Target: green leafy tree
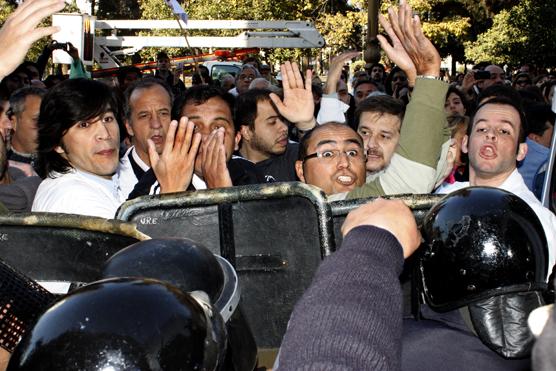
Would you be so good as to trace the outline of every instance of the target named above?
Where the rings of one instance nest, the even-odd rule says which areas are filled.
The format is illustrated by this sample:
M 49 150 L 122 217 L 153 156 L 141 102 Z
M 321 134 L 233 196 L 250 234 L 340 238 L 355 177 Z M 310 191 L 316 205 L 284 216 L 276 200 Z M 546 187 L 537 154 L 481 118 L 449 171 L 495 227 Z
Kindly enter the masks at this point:
M 98 0 L 98 12 L 95 14 L 101 19 L 137 19 L 141 16 L 141 11 L 137 0 Z
M 526 62 L 535 64 L 540 67 L 556 67 L 556 29 L 552 25 L 556 16 L 556 9 L 552 3 L 539 0 L 524 0 L 508 10 L 504 9 L 494 17 L 492 28 L 483 33 L 473 42 L 466 43 L 466 56 L 470 59 L 476 61 L 490 61 L 501 64 L 508 63 L 514 65 Z

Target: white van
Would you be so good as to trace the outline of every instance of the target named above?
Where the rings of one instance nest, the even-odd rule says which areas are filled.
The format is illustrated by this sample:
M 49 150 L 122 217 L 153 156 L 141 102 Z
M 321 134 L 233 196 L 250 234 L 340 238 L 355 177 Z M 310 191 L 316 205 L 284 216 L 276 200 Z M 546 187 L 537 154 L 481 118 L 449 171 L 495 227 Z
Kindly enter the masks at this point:
M 240 70 L 243 63 L 232 61 L 209 61 L 202 64 L 209 69 L 209 74 L 213 80 L 220 80 L 222 75 L 229 74 L 235 77 Z

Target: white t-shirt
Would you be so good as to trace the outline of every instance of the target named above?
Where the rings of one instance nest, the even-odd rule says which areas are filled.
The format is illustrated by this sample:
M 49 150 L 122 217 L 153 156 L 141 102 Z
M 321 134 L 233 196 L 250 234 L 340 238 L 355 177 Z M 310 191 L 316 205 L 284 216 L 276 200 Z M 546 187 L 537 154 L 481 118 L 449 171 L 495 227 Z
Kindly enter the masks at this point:
M 518 196 L 528 204 L 536 214 L 542 224 L 546 237 L 548 245 L 549 260 L 548 275 L 550 275 L 556 260 L 556 217 L 549 209 L 545 208 L 535 196 L 527 187 L 520 173 L 515 169 L 511 174 L 498 188 L 508 191 Z M 466 187 L 470 186 L 469 182 L 456 182 L 452 184 L 443 185 L 435 191 L 439 194 L 447 194 Z
M 63 174 L 53 172 L 51 176 L 42 181 L 38 188 L 32 207 L 32 212 L 50 212 L 76 214 L 101 217 L 109 219 L 114 218 L 118 208 L 125 199 L 118 184 L 116 177 L 114 177 L 110 180 L 80 170 L 72 169 L 69 173 Z

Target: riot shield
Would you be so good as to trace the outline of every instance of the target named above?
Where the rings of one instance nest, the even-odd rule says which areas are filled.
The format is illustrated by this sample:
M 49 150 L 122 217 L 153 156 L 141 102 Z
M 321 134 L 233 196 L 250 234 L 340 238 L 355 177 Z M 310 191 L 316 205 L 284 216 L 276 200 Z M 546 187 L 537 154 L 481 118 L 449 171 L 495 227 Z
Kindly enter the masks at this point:
M 0 258 L 8 264 L 54 292 L 62 293 L 68 289 L 71 284 L 78 284 L 90 282 L 98 278 L 100 270 L 105 260 L 119 250 L 131 244 L 149 237 L 138 231 L 133 224 L 93 217 L 66 214 L 46 213 L 29 213 L 0 215 Z
M 221 255 L 230 261 L 238 272 L 242 294 L 242 309 L 254 335 L 259 350 L 279 347 L 293 306 L 308 286 L 322 258 L 334 250 L 330 209 L 323 193 L 319 189 L 302 183 L 293 182 L 256 185 L 155 196 L 142 197 L 123 204 L 116 215 L 118 219 L 136 222 L 138 229 L 152 237 L 187 237 L 202 243 L 215 253 Z

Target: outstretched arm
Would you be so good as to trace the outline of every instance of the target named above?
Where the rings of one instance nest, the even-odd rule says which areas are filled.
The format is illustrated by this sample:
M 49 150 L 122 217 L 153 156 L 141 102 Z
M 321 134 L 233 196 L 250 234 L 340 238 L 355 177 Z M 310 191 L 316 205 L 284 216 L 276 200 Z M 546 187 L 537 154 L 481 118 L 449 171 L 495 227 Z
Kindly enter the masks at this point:
M 317 116 L 317 121 L 319 124 L 323 124 L 327 122 L 346 122 L 345 113 L 350 107 L 346 104 L 338 99 L 336 92 L 337 92 L 337 85 L 340 79 L 343 66 L 347 61 L 360 55 L 362 53 L 355 51 L 347 51 L 335 56 L 331 61 L 328 73 L 327 80 L 324 90 L 324 94 L 321 100 L 320 109 Z
M 437 164 L 443 149 L 449 146 L 450 133 L 446 126 L 446 117 L 444 111 L 444 105 L 448 84 L 436 79 L 440 74 L 440 56 L 432 44 L 422 33 L 419 18 L 412 15 L 412 10 L 403 0 L 397 12 L 393 8 L 389 9 L 389 21 L 381 16 L 380 21 L 392 41 L 392 45 L 381 35 L 378 40 L 390 58 L 399 65 L 409 69 L 412 64 L 415 70 L 415 87 L 402 124 L 399 145 L 389 165 L 379 178 L 349 193 L 347 198 L 358 198 L 388 194 L 413 193 L 430 193 L 435 185 Z
M 281 67 L 282 81 L 284 96 L 282 101 L 278 95 L 270 93 L 270 97 L 276 106 L 280 114 L 289 121 L 295 124 L 298 129 L 303 130 L 308 130 L 314 127 L 316 122 L 313 116 L 314 110 L 314 104 L 312 92 L 312 72 L 308 69 L 304 83 L 297 63 L 285 62 Z
M 343 67 L 348 61 L 361 55 L 361 52 L 355 51 L 346 51 L 336 56 L 331 60 L 324 91 L 325 94 L 330 94 L 335 93 L 337 88 L 337 84 L 340 79 Z
M 352 211 L 347 217 L 342 230 L 344 237 L 341 248 L 322 262 L 311 285 L 297 304 L 293 312 L 281 347 L 278 370 L 396 370 L 401 368 L 402 298 L 399 277 L 403 264 L 403 257 L 407 257 L 419 246 L 420 238 L 412 212 L 400 201 L 388 201 L 380 199 Z
M 40 21 L 58 11 L 62 10 L 65 5 L 64 0 L 26 0 L 10 15 L 0 30 L 0 80 L 10 74 L 23 60 L 28 50 L 34 42 L 41 38 L 52 34 L 58 31 L 58 27 L 52 27 L 36 28 Z

